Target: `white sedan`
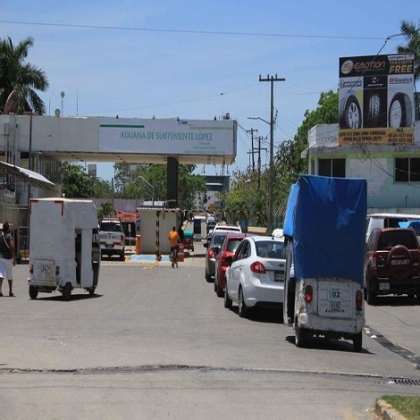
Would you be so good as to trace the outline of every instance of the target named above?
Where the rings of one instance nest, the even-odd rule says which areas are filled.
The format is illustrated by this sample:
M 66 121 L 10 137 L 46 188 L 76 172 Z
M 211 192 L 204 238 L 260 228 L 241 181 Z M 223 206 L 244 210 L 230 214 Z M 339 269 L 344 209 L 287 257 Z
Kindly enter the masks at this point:
M 243 239 L 239 245 L 226 272 L 226 285 L 224 297 L 224 307 L 231 308 L 233 302 L 238 303 L 238 312 L 240 317 L 245 317 L 248 309 L 256 306 L 269 307 L 281 307 L 284 301 L 284 286 L 286 266 L 286 252 L 283 238 L 268 236 L 251 236 Z

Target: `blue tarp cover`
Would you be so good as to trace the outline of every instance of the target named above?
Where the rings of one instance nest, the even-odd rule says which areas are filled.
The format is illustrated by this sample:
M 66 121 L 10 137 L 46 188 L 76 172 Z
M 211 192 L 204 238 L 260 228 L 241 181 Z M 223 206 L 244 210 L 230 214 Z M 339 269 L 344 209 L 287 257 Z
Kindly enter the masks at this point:
M 298 281 L 303 278 L 315 278 L 336 277 L 354 280 L 363 285 L 367 203 L 367 184 L 365 179 L 352 179 L 302 175 L 296 184 L 292 185 L 288 200 L 284 224 L 284 234 L 293 237 L 295 274 Z
M 412 220 L 410 221 L 406 221 L 398 222 L 400 228 L 412 228 L 416 233 L 416 235 L 420 235 L 420 220 Z

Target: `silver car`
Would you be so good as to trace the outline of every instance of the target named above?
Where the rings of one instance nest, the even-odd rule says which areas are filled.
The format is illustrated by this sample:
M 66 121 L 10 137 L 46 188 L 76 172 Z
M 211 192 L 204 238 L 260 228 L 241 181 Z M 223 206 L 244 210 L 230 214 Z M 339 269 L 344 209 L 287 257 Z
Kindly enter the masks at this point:
M 224 306 L 229 309 L 233 302 L 237 303 L 239 316 L 245 317 L 249 309 L 256 306 L 269 307 L 281 307 L 284 301 L 284 287 L 286 267 L 286 251 L 283 238 L 268 236 L 251 236 L 243 239 L 239 245 L 226 272 L 226 282 L 224 300 Z
M 214 278 L 215 272 L 215 262 L 216 256 L 220 249 L 226 236 L 230 232 L 221 230 L 219 231 L 213 231 L 210 242 L 204 243 L 204 247 L 208 249 L 207 250 L 205 258 L 205 278 L 207 282 L 211 282 Z

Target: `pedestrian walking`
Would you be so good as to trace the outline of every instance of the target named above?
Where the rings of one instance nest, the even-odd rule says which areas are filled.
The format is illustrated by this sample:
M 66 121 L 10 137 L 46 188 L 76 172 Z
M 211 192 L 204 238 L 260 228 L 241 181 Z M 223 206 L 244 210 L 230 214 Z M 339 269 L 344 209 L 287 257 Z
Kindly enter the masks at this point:
M 3 279 L 7 278 L 9 287 L 9 296 L 14 298 L 13 287 L 13 267 L 16 263 L 15 246 L 12 234 L 11 235 L 9 223 L 7 221 L 3 223 L 0 239 L 0 297 L 3 297 L 2 291 Z

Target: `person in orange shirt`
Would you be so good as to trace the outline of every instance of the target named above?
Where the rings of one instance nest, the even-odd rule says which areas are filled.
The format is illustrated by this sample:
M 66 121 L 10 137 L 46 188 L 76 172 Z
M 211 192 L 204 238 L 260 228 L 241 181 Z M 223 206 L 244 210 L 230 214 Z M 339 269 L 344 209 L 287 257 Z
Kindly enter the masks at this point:
M 172 268 L 177 267 L 178 269 L 178 262 L 177 258 L 178 254 L 178 243 L 182 241 L 181 240 L 175 226 L 173 226 L 173 227 L 168 236 L 168 237 L 170 244 L 171 256 L 172 264 Z

